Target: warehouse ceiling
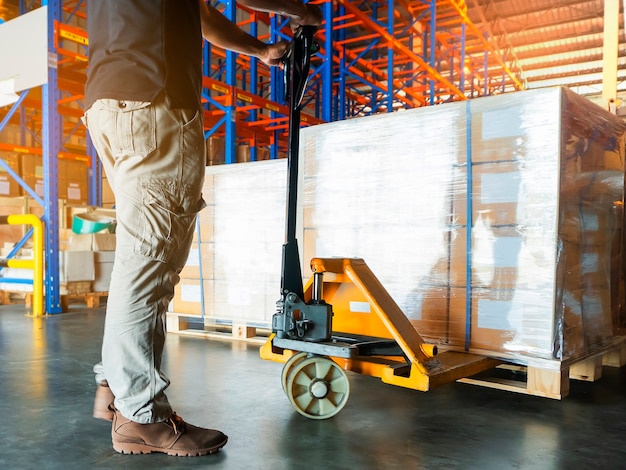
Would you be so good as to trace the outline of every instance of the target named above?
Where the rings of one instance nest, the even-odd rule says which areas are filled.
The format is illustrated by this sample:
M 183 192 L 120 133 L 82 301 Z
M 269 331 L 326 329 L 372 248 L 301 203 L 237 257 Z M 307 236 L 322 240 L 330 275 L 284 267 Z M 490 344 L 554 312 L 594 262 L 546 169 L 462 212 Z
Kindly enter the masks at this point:
M 604 0 L 466 0 L 468 18 L 483 32 L 487 34 L 494 49 L 500 52 L 511 69 L 528 88 L 535 88 L 558 85 L 566 85 L 578 93 L 592 98 L 602 93 L 602 68 L 604 13 Z M 618 68 L 618 90 L 621 98 L 626 100 L 626 37 L 624 31 L 623 4 L 620 0 L 620 37 Z M 447 18 L 458 17 L 458 12 L 451 5 L 462 5 L 464 0 L 437 0 L 437 19 L 443 21 Z M 0 0 L 0 19 L 8 20 L 19 14 L 19 0 Z M 411 5 L 428 3 L 421 0 L 399 0 L 397 5 Z
M 580 94 L 591 96 L 602 94 L 602 73 L 604 14 L 604 0 L 466 0 L 469 18 L 483 31 L 490 35 L 492 43 L 505 54 L 512 69 L 516 68 L 527 88 L 536 88 L 558 85 L 566 85 Z M 623 3 L 620 0 L 618 79 L 618 91 L 626 92 L 626 43 L 624 34 Z

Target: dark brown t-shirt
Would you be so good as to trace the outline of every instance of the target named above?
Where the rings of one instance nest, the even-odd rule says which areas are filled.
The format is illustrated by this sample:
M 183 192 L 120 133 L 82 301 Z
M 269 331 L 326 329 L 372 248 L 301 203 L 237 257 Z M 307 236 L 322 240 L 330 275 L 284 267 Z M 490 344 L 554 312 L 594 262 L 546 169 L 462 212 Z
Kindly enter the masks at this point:
M 84 103 L 87 110 L 97 99 L 105 98 L 134 101 L 153 101 L 160 92 L 165 92 L 170 99 L 172 107 L 198 109 L 200 105 L 202 70 L 202 38 L 199 0 L 93 0 L 88 2 L 87 21 L 89 44 L 89 66 Z

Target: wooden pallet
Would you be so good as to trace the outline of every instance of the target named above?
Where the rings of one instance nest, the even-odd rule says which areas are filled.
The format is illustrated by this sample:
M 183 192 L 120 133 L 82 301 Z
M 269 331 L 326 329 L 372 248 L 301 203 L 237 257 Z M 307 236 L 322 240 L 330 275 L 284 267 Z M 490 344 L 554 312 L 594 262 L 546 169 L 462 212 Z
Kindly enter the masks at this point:
M 108 292 L 91 292 L 87 293 L 80 293 L 61 295 L 60 301 L 63 312 L 68 311 L 70 303 L 84 303 L 87 308 L 98 308 L 104 305 L 105 302 L 108 297 Z
M 88 308 L 98 308 L 104 305 L 108 296 L 109 292 L 86 292 L 78 293 L 74 292 L 60 295 L 60 302 L 63 313 L 69 311 L 69 305 L 79 303 L 84 304 Z M 32 299 L 32 293 L 27 293 L 24 303 L 27 309 L 31 309 Z
M 569 394 L 570 380 L 576 380 L 593 382 L 601 378 L 603 366 L 620 367 L 626 365 L 626 336 L 618 336 L 603 348 L 571 361 L 554 361 L 544 360 L 522 365 L 504 361 L 496 367 L 476 375 L 456 380 L 459 382 L 518 393 L 554 399 L 563 399 Z M 264 345 L 270 333 L 268 329 L 252 327 L 243 323 L 237 323 L 218 325 L 203 325 L 201 317 L 167 312 L 167 328 L 169 332 L 212 339 L 241 340 Z
M 577 380 L 593 382 L 601 378 L 603 366 L 614 367 L 621 367 L 626 364 L 626 337 L 615 337 L 612 342 L 604 347 L 573 361 L 553 362 L 550 368 L 547 361 L 541 364 L 520 365 L 509 363 L 501 364 L 496 368 L 474 376 L 460 379 L 457 381 L 475 385 L 554 399 L 563 399 L 569 394 L 570 386 L 570 380 Z
M 203 324 L 203 319 L 199 316 L 187 315 L 170 312 L 168 312 L 166 317 L 168 333 L 169 332 L 185 335 L 215 339 L 235 340 L 244 341 L 260 345 L 266 342 L 270 333 L 267 329 L 251 326 L 243 322 L 215 322 L 211 324 Z
M 4 291 L 0 291 L 0 305 L 7 305 L 24 303 L 26 294 L 25 292 Z
M 99 308 L 105 304 L 109 294 L 108 292 L 81 292 L 62 290 L 66 293 L 60 295 L 60 303 L 63 312 L 68 312 L 70 304 L 76 304 L 80 303 L 86 306 L 86 308 Z M 32 300 L 33 294 L 29 292 L 0 291 L 0 305 L 23 304 L 27 310 L 32 308 Z

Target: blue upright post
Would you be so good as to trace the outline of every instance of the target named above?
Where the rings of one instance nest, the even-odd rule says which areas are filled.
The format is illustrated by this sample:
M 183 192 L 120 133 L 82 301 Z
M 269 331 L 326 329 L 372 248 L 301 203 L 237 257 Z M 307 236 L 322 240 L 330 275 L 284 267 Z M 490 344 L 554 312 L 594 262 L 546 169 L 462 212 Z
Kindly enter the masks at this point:
M 254 57 L 250 57 L 250 65 L 249 76 L 250 84 L 249 91 L 254 95 L 258 95 L 258 60 Z M 250 161 L 257 161 L 258 151 L 257 147 L 258 143 L 255 138 L 254 145 L 250 147 Z M 256 16 L 251 24 L 251 28 L 250 32 L 252 36 L 257 37 L 258 35 L 258 25 L 257 26 Z M 250 111 L 250 119 L 252 122 L 256 121 L 258 112 L 254 109 Z
M 58 174 L 58 155 L 60 150 L 61 128 L 60 116 L 58 110 L 59 91 L 58 87 L 57 58 L 54 39 L 54 20 L 62 21 L 62 0 L 42 0 L 42 6 L 47 5 L 48 11 L 48 81 L 42 88 L 42 128 L 44 195 L 45 251 L 45 286 L 46 312 L 50 314 L 61 313 L 59 274 L 59 241 L 58 237 L 59 219 Z
M 225 113 L 225 163 L 230 164 L 236 162 L 236 140 L 235 103 L 230 103 L 226 106 Z M 231 51 L 226 51 L 226 83 L 231 86 L 236 86 L 236 60 L 237 54 Z M 224 13 L 227 18 L 236 23 L 236 8 L 234 0 L 224 0 L 225 9 Z
M 488 95 L 488 82 L 489 78 L 488 71 L 488 53 L 489 52 L 485 51 L 484 56 L 484 86 L 483 95 L 486 96 Z
M 460 63 L 460 80 L 459 89 L 465 94 L 465 65 L 466 51 L 465 47 L 466 35 L 466 26 L 464 21 L 461 26 L 461 40 Z
M 431 0 L 430 11 L 430 23 L 429 40 L 430 52 L 429 65 L 434 69 L 436 69 L 436 0 Z M 429 82 L 429 89 L 430 105 L 435 105 L 435 82 L 431 79 Z
M 376 114 L 378 112 L 379 102 L 379 94 L 382 95 L 382 90 L 379 90 L 379 88 L 373 86 L 368 94 L 369 95 L 369 99 L 371 111 L 372 114 Z M 374 21 L 378 22 L 378 2 L 374 1 L 371 7 L 371 16 Z M 374 48 L 371 50 L 372 58 L 372 62 L 377 62 L 379 58 L 378 48 Z M 393 54 L 393 50 L 388 46 L 387 57 L 388 61 Z M 384 96 L 382 96 L 380 105 L 384 105 Z M 387 101 L 387 110 L 389 110 L 389 104 Z M 387 97 L 389 97 L 389 93 L 387 93 Z
M 489 58 L 487 49 L 486 51 L 485 49 L 484 56 L 484 96 L 488 96 L 488 82 L 489 78 L 488 71 L 488 58 Z M 487 35 L 485 32 L 485 36 L 487 39 Z
M 502 73 L 501 88 L 501 92 L 504 93 L 506 88 L 506 73 L 504 69 L 503 68 Z M 503 53 L 503 58 L 502 56 L 503 63 L 506 63 L 506 53 Z
M 87 155 L 89 158 L 89 183 L 88 204 L 92 206 L 102 206 L 102 166 L 96 152 L 95 148 L 88 133 L 87 135 L 86 150 Z
M 274 102 L 282 102 L 284 98 L 282 95 L 282 72 L 276 67 L 270 67 L 270 100 Z M 270 20 L 270 41 L 274 44 L 279 38 L 278 32 L 279 26 L 279 19 L 277 15 L 273 15 Z M 278 145 L 279 135 L 278 131 L 273 131 L 273 142 L 270 148 L 270 159 L 278 159 Z M 275 111 L 270 111 L 270 117 L 275 120 L 279 114 Z
M 332 99 L 333 77 L 332 73 L 333 63 L 332 59 L 333 53 L 332 20 L 332 1 L 326 1 L 323 6 L 323 11 L 325 24 L 324 63 L 322 74 L 322 111 L 321 116 L 324 121 L 329 122 L 332 120 Z
M 338 83 L 339 88 L 337 108 L 337 113 L 334 120 L 342 120 L 346 119 L 348 110 L 347 107 L 348 106 L 346 89 L 346 45 L 343 43 L 343 53 L 340 59 Z M 345 28 L 340 28 L 337 32 L 337 41 L 344 41 L 346 37 L 346 33 Z M 341 18 L 345 18 L 345 8 L 343 5 L 337 4 L 337 16 Z M 341 19 L 341 23 L 345 23 L 345 19 Z
M 393 104 L 394 90 L 393 86 L 394 68 L 394 52 L 390 43 L 389 45 L 387 55 L 387 112 L 389 113 L 393 111 Z M 391 36 L 394 36 L 394 0 L 388 0 L 388 9 L 387 13 L 388 19 L 388 31 Z

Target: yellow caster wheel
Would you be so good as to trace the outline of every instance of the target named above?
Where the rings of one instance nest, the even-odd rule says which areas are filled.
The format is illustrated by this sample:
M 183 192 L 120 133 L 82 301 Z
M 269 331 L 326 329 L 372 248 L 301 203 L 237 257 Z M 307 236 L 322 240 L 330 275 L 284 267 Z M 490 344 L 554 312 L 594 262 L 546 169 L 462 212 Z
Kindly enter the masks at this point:
M 286 383 L 286 394 L 298 413 L 308 418 L 315 419 L 325 419 L 333 417 L 342 410 L 348 400 L 350 388 L 348 378 L 344 370 L 333 361 L 325 357 L 315 356 L 296 362 L 288 371 Z
M 306 358 L 308 353 L 304 352 L 299 352 L 290 357 L 284 365 L 281 374 L 282 387 L 285 394 L 287 390 L 287 379 L 289 372 L 294 365 L 299 362 Z

